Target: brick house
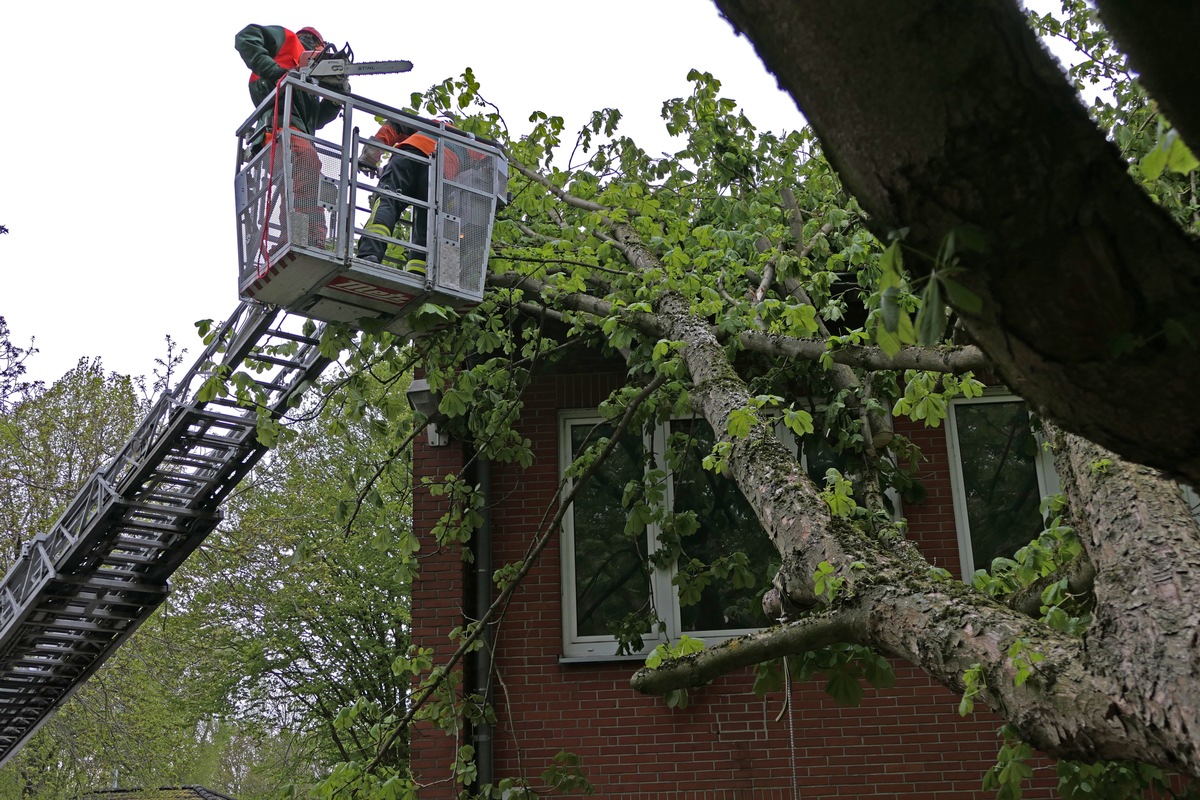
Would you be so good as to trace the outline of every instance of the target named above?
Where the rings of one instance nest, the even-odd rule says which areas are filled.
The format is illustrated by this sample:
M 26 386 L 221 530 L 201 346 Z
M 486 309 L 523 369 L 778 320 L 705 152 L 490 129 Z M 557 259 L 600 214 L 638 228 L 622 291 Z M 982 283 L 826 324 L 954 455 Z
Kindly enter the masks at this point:
M 784 693 L 755 696 L 751 669 L 732 674 L 690 694 L 687 708 L 672 710 L 659 698 L 640 696 L 629 687 L 629 677 L 645 656 L 621 657 L 602 623 L 655 592 L 656 607 L 675 639 L 682 630 L 711 642 L 765 624 L 754 604 L 730 588 L 714 604 L 701 601 L 681 610 L 665 570 L 618 570 L 623 544 L 616 540 L 605 550 L 604 537 L 623 524 L 624 512 L 604 487 L 578 498 L 575 510 L 515 595 L 496 635 L 490 688 L 497 713 L 496 725 L 455 738 L 419 725 L 412 734 L 412 758 L 424 798 L 454 798 L 457 788 L 448 777 L 458 745 L 477 744 L 481 773 L 498 779 L 523 775 L 535 781 L 562 750 L 576 755 L 597 796 L 619 800 L 664 797 L 698 800 L 762 800 L 848 798 L 981 798 L 995 796 L 981 789 L 982 775 L 997 759 L 1000 719 L 981 706 L 964 719 L 957 712 L 958 697 L 906 664 L 896 664 L 896 686 L 878 691 L 868 686 L 859 707 L 839 707 L 816 680 L 793 685 L 790 714 L 782 713 Z M 1010 535 L 1014 526 L 1040 531 L 1039 499 L 1054 486 L 1053 473 L 1033 438 L 1022 401 L 1010 396 L 990 395 L 971 401 L 956 401 L 947 424 L 933 429 L 898 421 L 898 430 L 922 448 L 923 499 L 903 504 L 911 535 L 931 561 L 958 576 L 1016 546 Z M 520 431 L 532 441 L 535 458 L 530 468 L 489 466 L 491 563 L 464 564 L 457 550 L 425 546 L 414 596 L 414 641 L 445 658 L 453 651 L 446 634 L 471 614 L 477 575 L 521 557 L 539 528 L 573 451 L 597 422 L 596 408 L 622 376 L 579 368 L 536 377 L 526 393 Z M 468 455 L 458 440 L 433 447 L 423 439 L 416 444 L 414 522 L 422 539 L 445 509 L 445 500 L 418 488 L 422 475 L 441 476 L 463 469 Z M 714 477 L 676 471 L 671 502 L 688 504 L 720 492 L 708 507 L 734 527 L 745 529 L 734 503 Z M 1051 762 L 1038 761 L 1026 798 L 1052 798 L 1057 781 Z M 487 660 L 465 666 L 464 686 L 482 689 Z M 775 570 L 755 563 L 756 576 Z M 614 473 L 612 483 L 619 486 L 628 476 Z M 733 609 L 712 617 L 709 608 Z

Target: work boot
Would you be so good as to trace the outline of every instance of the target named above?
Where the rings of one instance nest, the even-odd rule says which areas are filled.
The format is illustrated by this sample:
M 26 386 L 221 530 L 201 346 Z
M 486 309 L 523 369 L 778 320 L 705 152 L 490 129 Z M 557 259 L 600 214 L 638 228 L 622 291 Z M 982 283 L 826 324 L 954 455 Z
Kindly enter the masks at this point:
M 427 266 L 425 261 L 421 259 L 410 259 L 404 267 L 405 271 L 415 273 L 423 276 L 426 275 L 426 270 Z
M 359 259 L 380 265 L 383 260 L 387 246 L 386 242 L 372 235 L 387 236 L 391 233 L 390 228 L 376 223 L 368 222 L 364 229 L 364 233 L 359 239 L 356 249 L 356 254 Z

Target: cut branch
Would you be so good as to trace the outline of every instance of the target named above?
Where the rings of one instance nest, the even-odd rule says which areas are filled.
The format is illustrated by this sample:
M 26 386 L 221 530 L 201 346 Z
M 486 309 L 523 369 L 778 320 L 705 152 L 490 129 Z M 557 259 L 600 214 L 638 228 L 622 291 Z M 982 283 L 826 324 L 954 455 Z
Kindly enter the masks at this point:
M 644 694 L 661 695 L 671 690 L 703 686 L 723 674 L 789 655 L 815 650 L 838 643 L 860 643 L 866 620 L 862 615 L 852 611 L 840 611 L 811 616 L 728 641 L 717 647 L 667 662 L 661 668 L 641 668 L 631 677 L 631 687 Z

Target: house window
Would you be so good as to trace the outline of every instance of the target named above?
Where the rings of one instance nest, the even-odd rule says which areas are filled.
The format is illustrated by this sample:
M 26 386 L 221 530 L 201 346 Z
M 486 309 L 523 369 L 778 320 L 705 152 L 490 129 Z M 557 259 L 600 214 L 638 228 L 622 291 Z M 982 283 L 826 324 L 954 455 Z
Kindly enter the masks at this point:
M 571 582 L 574 590 L 572 622 L 574 637 L 582 641 L 611 640 L 611 629 L 629 616 L 647 610 L 651 604 L 651 571 L 647 539 L 612 535 L 625 529 L 626 515 L 621 501 L 626 484 L 641 477 L 644 463 L 644 448 L 640 436 L 625 434 L 607 461 L 578 494 L 569 515 L 570 562 L 568 573 L 579 578 Z M 567 464 L 593 441 L 611 436 L 612 425 L 580 421 L 567 426 L 569 447 Z
M 565 519 L 562 554 L 564 658 L 593 659 L 618 656 L 617 630 L 641 635 L 646 653 L 662 640 L 677 639 L 683 634 L 715 641 L 771 625 L 761 610 L 761 597 L 781 563 L 778 555 L 734 481 L 704 469 L 701 462 L 713 446 L 713 431 L 703 420 L 680 420 L 661 425 L 649 436 L 627 432 L 609 458 L 577 496 Z M 643 480 L 646 469 L 661 469 L 666 478 L 661 488 L 666 506 L 676 514 L 694 513 L 699 526 L 666 546 L 661 524 L 651 523 L 638 535 L 626 534 L 627 511 L 622 502 L 627 484 Z M 561 421 L 562 462 L 564 469 L 592 443 L 612 435 L 613 426 L 589 414 L 565 413 Z M 630 619 L 660 619 L 663 627 L 644 625 L 645 630 L 629 630 Z M 664 456 L 669 436 L 678 457 L 669 469 Z M 716 576 L 704 567 L 716 563 L 724 565 Z
M 986 395 L 979 398 L 955 400 L 951 403 L 947 429 L 951 468 L 951 480 L 959 542 L 962 573 L 967 581 L 977 569 L 988 569 L 995 558 L 1011 556 L 1038 536 L 1045 526 L 1040 510 L 1042 498 L 1059 490 L 1050 455 L 1041 447 L 1031 428 L 1028 410 L 1024 401 L 1012 395 Z
M 1032 431 L 1027 406 L 1021 398 L 1007 394 L 986 395 L 980 398 L 952 400 L 947 428 L 956 524 L 958 532 L 962 573 L 967 581 L 978 569 L 989 569 L 996 557 L 1010 557 L 1040 534 L 1045 522 L 1040 511 L 1041 498 L 1061 491 L 1052 458 Z M 1187 485 L 1180 483 L 1180 489 L 1194 516 L 1200 523 L 1200 495 Z
M 693 512 L 700 524 L 695 532 L 683 538 L 673 580 L 691 567 L 721 562 L 728 564 L 735 561 L 742 566 L 741 580 L 713 580 L 692 593 L 695 602 L 679 605 L 679 628 L 694 637 L 718 636 L 726 632 L 758 629 L 771 624 L 761 610 L 761 595 L 770 584 L 781 563 L 778 554 L 743 495 L 732 480 L 702 468 L 702 458 L 712 450 L 714 439 L 711 427 L 701 419 L 670 422 L 670 435 L 680 437 L 684 458 L 669 480 L 669 498 L 674 512 Z

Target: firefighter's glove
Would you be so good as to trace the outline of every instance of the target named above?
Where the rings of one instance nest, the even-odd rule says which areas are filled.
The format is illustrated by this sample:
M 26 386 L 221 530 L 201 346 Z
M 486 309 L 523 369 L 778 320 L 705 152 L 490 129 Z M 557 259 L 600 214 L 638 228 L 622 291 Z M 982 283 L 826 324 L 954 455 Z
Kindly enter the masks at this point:
M 357 163 L 357 168 L 359 172 L 372 178 L 379 178 L 379 167 L 378 162 L 373 162 L 365 158 L 360 158 Z
M 343 76 L 326 76 L 318 79 L 318 84 L 323 87 L 330 90 L 345 94 L 350 92 L 350 85 L 348 80 Z
M 363 149 L 357 162 L 357 167 L 360 172 L 374 178 L 378 178 L 380 171 L 380 163 L 384 152 L 378 147 L 368 143 Z M 377 141 L 376 137 L 371 137 L 370 141 Z

